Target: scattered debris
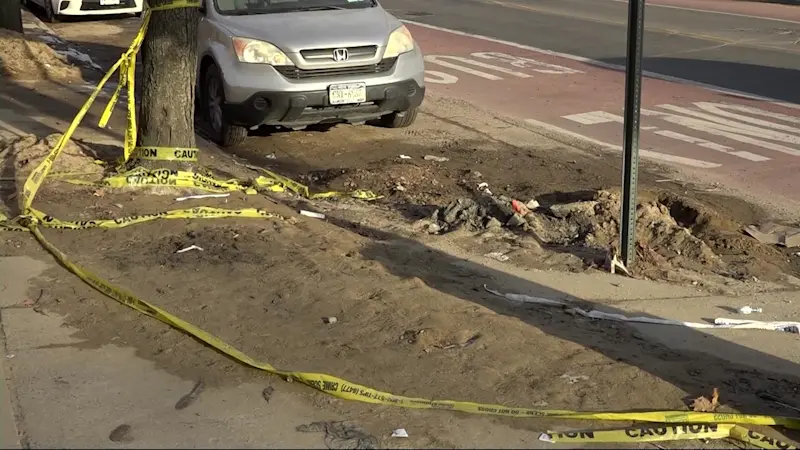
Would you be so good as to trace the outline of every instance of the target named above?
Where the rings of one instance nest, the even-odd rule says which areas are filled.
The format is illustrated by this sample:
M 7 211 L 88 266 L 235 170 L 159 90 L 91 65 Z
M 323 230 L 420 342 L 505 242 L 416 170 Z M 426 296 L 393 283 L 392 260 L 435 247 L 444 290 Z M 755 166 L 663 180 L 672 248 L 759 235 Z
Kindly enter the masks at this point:
M 368 434 L 358 426 L 338 421 L 331 421 L 327 422 L 314 422 L 309 424 L 301 425 L 295 429 L 299 432 L 325 432 L 325 445 L 330 449 L 360 449 L 365 450 L 378 448 L 378 441 L 375 437 Z
M 786 332 L 796 334 L 800 334 L 800 322 L 761 321 L 751 320 L 745 320 L 721 318 L 716 318 L 714 321 L 715 325 L 725 328 L 750 329 L 756 329 Z
M 493 252 L 483 255 L 486 257 L 494 259 L 502 262 L 509 261 L 510 258 L 506 255 L 500 252 Z
M 800 247 L 800 228 L 781 225 L 769 222 L 758 227 L 752 225 L 745 228 L 745 232 L 763 244 L 778 245 L 791 248 L 794 247 Z
M 540 207 L 540 203 L 536 200 L 534 199 L 530 199 L 525 205 L 526 207 L 532 211 L 535 210 Z
M 399 158 L 402 159 L 412 159 L 412 157 L 410 156 L 401 154 L 400 156 L 399 154 Z
M 487 228 L 499 226 L 507 222 L 514 214 L 510 204 L 488 195 L 476 199 L 464 198 L 459 198 L 451 202 L 447 206 L 437 209 L 428 219 L 424 220 L 428 225 L 428 233 L 439 234 L 450 232 L 463 227 L 470 231 L 481 231 Z
M 325 324 L 334 324 L 338 322 L 338 320 L 335 316 L 331 316 L 329 317 L 325 317 L 322 319 Z
M 273 394 L 275 390 L 272 386 L 266 386 L 262 391 L 262 398 L 268 403 L 269 403 Z
M 587 311 L 563 301 L 510 293 L 505 294 L 491 289 L 484 285 L 485 291 L 519 304 L 533 304 L 564 307 L 569 314 L 576 314 L 588 318 L 605 320 L 679 326 L 700 329 L 756 329 L 787 332 L 800 334 L 800 322 L 767 322 L 721 318 L 714 319 L 714 323 L 701 323 L 640 316 L 630 317 L 620 314 L 610 313 L 594 310 Z
M 477 189 L 478 191 L 490 196 L 494 194 L 489 190 L 489 186 L 487 182 L 482 182 L 478 184 Z
M 112 442 L 130 442 L 134 440 L 131 434 L 132 430 L 131 426 L 127 424 L 123 424 L 118 426 L 110 433 L 109 438 Z
M 425 155 L 423 159 L 428 161 L 445 162 L 449 161 L 449 158 L 440 156 L 429 155 Z
M 577 375 L 575 376 L 567 374 L 563 374 L 559 378 L 566 380 L 568 384 L 575 384 L 581 381 L 584 381 L 589 380 L 589 377 L 585 375 Z
M 8 354 L 4 357 L 9 360 L 15 357 L 15 354 Z
M 625 266 L 618 258 L 616 252 L 615 252 L 608 255 L 606 261 L 606 266 L 611 274 L 615 274 L 617 270 L 626 275 L 630 277 L 631 275 L 627 268 Z
M 204 381 L 202 377 L 200 377 L 190 392 L 181 398 L 175 405 L 175 410 L 182 410 L 186 408 L 196 401 L 197 399 L 204 390 L 205 386 Z
M 450 344 L 441 346 L 436 344 L 435 347 L 441 349 L 446 350 L 456 348 L 463 348 L 469 346 L 473 344 L 483 336 L 479 333 L 473 336 L 463 343 L 457 344 Z
M 309 211 L 305 210 L 301 210 L 299 211 L 300 215 L 318 219 L 325 219 L 326 216 L 323 214 Z
M 196 245 L 191 245 L 191 246 L 178 250 L 174 253 L 178 254 L 186 252 L 193 250 L 203 251 L 204 249 Z
M 516 200 L 512 200 L 511 204 L 514 211 L 515 212 L 522 216 L 525 216 L 531 213 L 531 212 L 526 205 Z
M 711 399 L 701 396 L 697 398 L 692 401 L 690 406 L 694 412 L 715 412 L 719 405 L 719 390 L 715 387 L 712 393 Z
M 221 193 L 219 194 L 205 194 L 193 195 L 182 197 L 176 198 L 175 201 L 180 202 L 192 199 L 196 199 L 217 198 L 222 198 L 229 197 L 231 193 Z
M 748 315 L 752 313 L 760 313 L 762 312 L 762 308 L 752 308 L 748 305 L 739 309 L 738 312 L 745 315 Z
M 265 156 L 268 159 L 273 159 L 271 160 L 277 159 L 275 153 L 271 153 Z
M 396 438 L 408 438 L 409 436 L 407 432 L 404 428 L 399 428 L 392 431 L 391 437 Z

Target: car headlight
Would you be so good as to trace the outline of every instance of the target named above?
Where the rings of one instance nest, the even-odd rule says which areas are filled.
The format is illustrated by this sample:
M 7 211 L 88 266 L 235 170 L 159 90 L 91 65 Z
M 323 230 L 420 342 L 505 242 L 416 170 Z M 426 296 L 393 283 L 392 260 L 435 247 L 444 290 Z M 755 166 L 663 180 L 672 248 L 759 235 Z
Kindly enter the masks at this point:
M 411 51 L 414 49 L 414 41 L 409 30 L 404 25 L 391 32 L 384 54 L 383 58 L 392 58 Z
M 233 46 L 236 54 L 240 62 L 244 63 L 261 64 L 268 64 L 274 66 L 285 66 L 289 65 L 293 66 L 295 64 L 283 52 L 274 45 L 267 42 L 244 38 L 233 37 Z

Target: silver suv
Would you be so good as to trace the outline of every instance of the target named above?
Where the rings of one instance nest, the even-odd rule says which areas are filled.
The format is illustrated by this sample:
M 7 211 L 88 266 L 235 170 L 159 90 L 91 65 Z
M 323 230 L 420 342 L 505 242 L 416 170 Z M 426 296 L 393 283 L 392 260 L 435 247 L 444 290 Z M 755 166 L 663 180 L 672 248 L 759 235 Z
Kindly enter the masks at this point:
M 203 0 L 198 35 L 198 57 L 197 98 L 199 107 L 217 142 L 223 146 L 235 146 L 243 142 L 249 130 L 262 125 L 274 125 L 297 130 L 315 124 L 376 122 L 380 125 L 393 128 L 406 127 L 412 124 L 425 94 L 423 57 L 419 48 L 406 27 L 381 7 L 376 0 Z

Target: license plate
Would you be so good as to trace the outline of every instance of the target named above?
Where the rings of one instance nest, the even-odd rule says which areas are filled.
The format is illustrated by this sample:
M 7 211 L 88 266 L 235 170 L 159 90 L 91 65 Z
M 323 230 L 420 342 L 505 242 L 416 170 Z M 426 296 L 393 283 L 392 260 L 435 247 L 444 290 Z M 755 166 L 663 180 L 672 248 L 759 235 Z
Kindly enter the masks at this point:
M 366 102 L 366 87 L 365 83 L 350 83 L 348 84 L 343 84 L 331 85 L 329 88 L 329 101 L 331 105 L 336 105 L 360 103 Z
M 120 0 L 100 0 L 100 5 L 103 6 L 118 5 L 120 4 Z

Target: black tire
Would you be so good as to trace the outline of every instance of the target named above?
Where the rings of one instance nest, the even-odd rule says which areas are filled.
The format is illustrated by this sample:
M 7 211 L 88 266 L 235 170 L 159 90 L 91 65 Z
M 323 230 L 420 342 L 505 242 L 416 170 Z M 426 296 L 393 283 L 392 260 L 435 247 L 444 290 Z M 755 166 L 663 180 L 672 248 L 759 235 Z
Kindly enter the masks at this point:
M 211 132 L 212 139 L 218 144 L 223 147 L 235 147 L 242 144 L 248 136 L 248 128 L 231 124 L 227 121 L 221 106 L 225 104 L 225 95 L 222 83 L 222 77 L 218 67 L 212 64 L 207 67 L 203 74 L 203 80 L 201 92 L 203 97 L 201 102 L 204 118 Z M 220 105 L 219 118 L 213 117 L 211 111 L 211 96 L 210 94 L 212 89 L 216 91 L 216 97 Z
M 44 5 L 44 21 L 50 23 L 54 23 L 58 22 L 56 13 L 53 8 L 52 0 L 45 0 Z
M 397 112 L 381 117 L 380 122 L 381 126 L 389 128 L 403 128 L 411 126 L 415 121 L 418 114 L 418 107 L 414 107 L 406 111 Z

